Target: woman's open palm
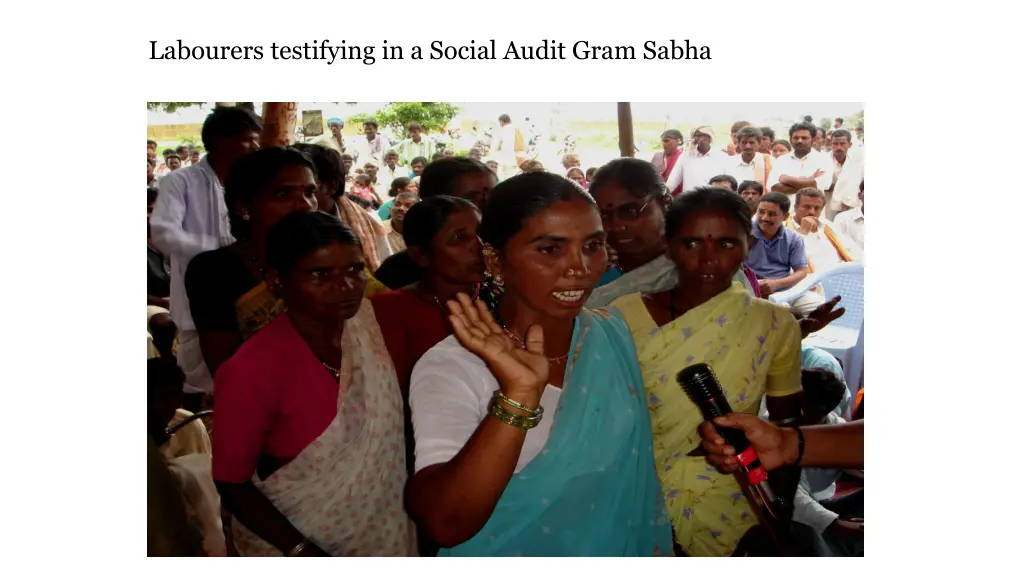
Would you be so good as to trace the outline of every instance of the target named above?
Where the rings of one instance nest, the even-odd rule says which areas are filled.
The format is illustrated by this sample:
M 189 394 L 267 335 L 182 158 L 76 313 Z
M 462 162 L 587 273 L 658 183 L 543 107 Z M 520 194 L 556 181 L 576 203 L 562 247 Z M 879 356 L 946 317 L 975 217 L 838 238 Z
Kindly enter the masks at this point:
M 548 381 L 549 365 L 544 353 L 543 329 L 537 325 L 530 327 L 525 337 L 526 351 L 517 346 L 496 322 L 484 303 L 478 299 L 475 303 L 465 294 L 457 294 L 458 301 L 449 301 L 447 305 L 451 315 L 450 319 L 456 336 L 462 345 L 485 361 L 498 381 L 503 392 L 542 392 Z

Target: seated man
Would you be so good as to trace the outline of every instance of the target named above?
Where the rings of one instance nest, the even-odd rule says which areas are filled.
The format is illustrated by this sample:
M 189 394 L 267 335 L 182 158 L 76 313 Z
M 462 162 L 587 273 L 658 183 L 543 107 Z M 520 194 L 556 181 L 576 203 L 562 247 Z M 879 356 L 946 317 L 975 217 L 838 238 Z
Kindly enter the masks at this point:
M 771 192 L 761 197 L 758 207 L 753 232 L 755 239 L 746 262 L 759 280 L 760 297 L 766 298 L 772 293 L 786 290 L 794 286 L 808 275 L 808 267 L 803 238 L 795 231 L 784 226 L 790 208 L 789 200 L 784 193 Z M 809 292 L 791 303 L 791 307 L 799 317 L 804 317 L 826 301 L 821 295 L 813 292 Z
M 710 179 L 709 184 L 711 186 L 716 186 L 726 188 L 733 192 L 737 192 L 738 183 L 735 177 L 726 174 L 721 174 Z
M 810 272 L 824 272 L 846 262 L 861 261 L 861 249 L 853 240 L 838 231 L 832 223 L 822 216 L 826 200 L 823 192 L 815 188 L 803 188 L 797 192 L 793 217 L 785 222 L 788 228 L 797 232 L 803 237 Z

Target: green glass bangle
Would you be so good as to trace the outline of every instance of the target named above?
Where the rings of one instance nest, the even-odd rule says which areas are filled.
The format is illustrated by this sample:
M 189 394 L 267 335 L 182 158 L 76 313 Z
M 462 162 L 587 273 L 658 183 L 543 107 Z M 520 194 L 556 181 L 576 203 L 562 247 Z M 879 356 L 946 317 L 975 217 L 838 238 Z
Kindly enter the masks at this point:
M 505 395 L 499 390 L 494 393 L 494 399 L 502 402 L 513 408 L 521 410 L 528 413 L 532 416 L 539 416 L 543 414 L 544 410 L 542 406 L 540 406 L 535 410 L 531 409 L 524 405 L 512 399 Z
M 499 420 L 507 424 L 524 429 L 530 429 L 536 427 L 541 420 L 541 416 L 535 416 L 529 417 L 516 415 L 507 411 L 496 401 L 492 400 L 490 408 L 490 414 Z

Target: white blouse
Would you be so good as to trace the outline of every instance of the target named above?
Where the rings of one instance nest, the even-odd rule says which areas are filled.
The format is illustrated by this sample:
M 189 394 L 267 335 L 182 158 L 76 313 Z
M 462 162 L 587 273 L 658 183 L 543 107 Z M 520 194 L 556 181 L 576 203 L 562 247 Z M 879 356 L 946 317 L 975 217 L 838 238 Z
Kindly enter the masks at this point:
M 499 389 L 498 382 L 482 359 L 464 348 L 454 336 L 449 336 L 422 356 L 413 369 L 409 394 L 415 438 L 415 471 L 437 464 L 448 462 L 460 451 L 488 413 L 488 406 L 495 391 Z M 544 416 L 538 426 L 527 431 L 525 441 L 517 462 L 517 473 L 541 452 L 548 438 L 562 390 L 548 384 L 541 398 Z

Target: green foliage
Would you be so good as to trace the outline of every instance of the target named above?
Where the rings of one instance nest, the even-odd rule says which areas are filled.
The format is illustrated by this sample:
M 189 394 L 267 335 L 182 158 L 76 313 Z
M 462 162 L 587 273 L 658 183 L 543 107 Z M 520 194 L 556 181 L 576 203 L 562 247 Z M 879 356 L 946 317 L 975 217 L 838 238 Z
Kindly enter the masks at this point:
M 826 133 L 832 129 L 834 123 L 834 119 L 830 118 L 822 118 L 819 122 L 819 127 Z
M 459 108 L 451 103 L 443 102 L 391 102 L 373 116 L 381 126 L 390 126 L 399 135 L 404 137 L 407 125 L 412 121 L 418 122 L 426 131 L 438 131 L 444 129 L 451 120 L 459 112 Z
M 147 110 L 152 111 L 161 111 L 167 113 L 174 113 L 179 108 L 185 108 L 193 106 L 202 106 L 206 104 L 205 102 L 147 102 Z
M 361 127 L 364 122 L 370 120 L 376 120 L 375 116 L 371 114 L 360 113 L 350 116 L 345 119 L 346 126 L 359 126 Z

